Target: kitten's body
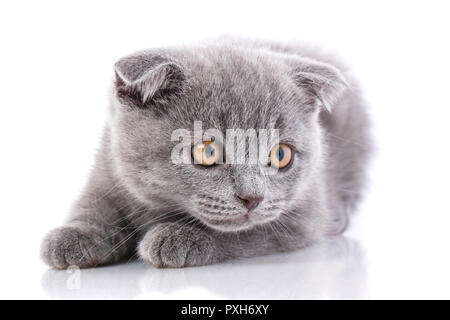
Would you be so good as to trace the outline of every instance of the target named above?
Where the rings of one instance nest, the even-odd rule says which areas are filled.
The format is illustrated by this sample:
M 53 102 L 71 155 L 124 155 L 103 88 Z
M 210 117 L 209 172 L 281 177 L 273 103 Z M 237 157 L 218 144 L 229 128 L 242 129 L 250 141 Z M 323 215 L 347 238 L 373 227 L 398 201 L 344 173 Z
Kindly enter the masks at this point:
M 141 258 L 161 267 L 175 267 L 210 264 L 234 258 L 267 254 L 300 248 L 345 230 L 349 213 L 353 210 L 364 186 L 366 161 L 370 150 L 368 135 L 369 127 L 365 109 L 356 85 L 340 64 L 312 49 L 259 42 L 225 39 L 187 47 L 146 51 L 124 58 L 116 64 L 117 77 L 112 98 L 110 119 L 107 124 L 99 153 L 87 187 L 73 209 L 67 225 L 51 232 L 44 241 L 42 253 L 45 261 L 53 267 L 62 268 L 72 265 L 87 267 L 118 262 L 137 253 Z M 178 128 L 192 128 L 194 121 L 203 121 L 203 129 L 216 128 L 224 132 L 228 128 L 280 128 L 280 136 L 299 150 L 290 169 L 268 178 L 260 175 L 255 165 L 223 165 L 212 168 L 199 168 L 193 165 L 176 165 L 171 162 L 171 133 Z M 233 219 L 246 209 L 236 199 L 236 194 L 261 194 L 264 198 L 245 222 Z

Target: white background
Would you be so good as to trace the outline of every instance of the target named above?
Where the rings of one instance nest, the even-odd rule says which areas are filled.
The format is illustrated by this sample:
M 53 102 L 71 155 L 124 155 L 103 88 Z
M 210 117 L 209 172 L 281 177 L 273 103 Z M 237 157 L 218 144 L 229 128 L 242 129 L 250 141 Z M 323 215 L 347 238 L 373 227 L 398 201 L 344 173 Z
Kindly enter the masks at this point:
M 450 7 L 447 1 L 272 1 L 179 1 L 129 1 L 1 1 L 0 9 L 0 298 L 327 298 L 450 298 L 450 267 L 449 142 Z M 361 80 L 371 107 L 378 150 L 372 166 L 370 190 L 350 230 L 345 236 L 320 246 L 289 254 L 245 260 L 208 267 L 170 270 L 158 270 L 140 263 L 81 271 L 80 289 L 70 285 L 72 276 L 64 271 L 48 271 L 39 258 L 40 241 L 47 231 L 61 223 L 86 180 L 106 117 L 107 93 L 112 77 L 112 66 L 119 57 L 139 49 L 194 41 L 222 34 L 231 34 L 280 40 L 306 40 L 321 44 L 345 58 Z

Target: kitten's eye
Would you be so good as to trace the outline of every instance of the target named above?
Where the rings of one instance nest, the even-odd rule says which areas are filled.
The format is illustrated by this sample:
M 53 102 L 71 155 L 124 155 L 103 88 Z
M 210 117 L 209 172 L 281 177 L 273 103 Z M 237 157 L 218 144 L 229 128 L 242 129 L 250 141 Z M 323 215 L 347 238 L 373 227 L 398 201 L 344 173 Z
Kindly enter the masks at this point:
M 205 141 L 200 144 L 193 146 L 192 150 L 192 154 L 196 164 L 199 164 L 205 166 L 211 166 L 217 163 L 221 155 L 221 149 L 219 145 L 213 142 Z
M 271 166 L 275 167 L 276 168 L 280 168 L 280 169 L 285 167 L 291 162 L 292 156 L 292 148 L 287 145 L 283 144 L 279 144 L 274 147 L 271 150 L 269 154 L 270 162 Z

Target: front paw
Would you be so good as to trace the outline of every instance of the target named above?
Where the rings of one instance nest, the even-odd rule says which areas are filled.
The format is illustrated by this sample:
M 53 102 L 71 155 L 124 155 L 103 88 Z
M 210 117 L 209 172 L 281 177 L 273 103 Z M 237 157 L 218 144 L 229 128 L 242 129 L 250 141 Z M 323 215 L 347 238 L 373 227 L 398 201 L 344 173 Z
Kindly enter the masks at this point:
M 81 224 L 66 226 L 58 228 L 50 232 L 44 239 L 41 248 L 41 255 L 44 261 L 50 266 L 59 269 L 64 269 L 70 266 L 77 266 L 81 268 L 92 267 L 100 264 L 107 251 L 102 242 L 103 238 L 98 234 L 98 230 L 92 226 Z
M 185 226 L 175 223 L 163 223 L 149 230 L 142 240 L 139 246 L 139 253 L 141 258 L 160 268 L 167 267 L 181 267 L 205 265 L 214 263 L 218 261 L 218 253 L 215 246 L 213 237 L 204 231 L 191 226 Z

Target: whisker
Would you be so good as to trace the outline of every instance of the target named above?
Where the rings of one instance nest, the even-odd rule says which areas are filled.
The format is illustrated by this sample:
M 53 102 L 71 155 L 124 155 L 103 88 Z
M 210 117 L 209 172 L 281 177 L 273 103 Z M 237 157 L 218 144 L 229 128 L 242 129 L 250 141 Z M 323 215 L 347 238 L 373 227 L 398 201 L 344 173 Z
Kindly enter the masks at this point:
M 95 266 L 96 266 L 101 263 L 108 257 L 112 254 L 119 248 L 127 242 L 134 237 L 135 233 L 136 234 L 145 227 L 152 223 L 153 223 L 158 219 L 152 219 L 148 221 L 139 226 L 127 236 L 116 244 L 107 254 L 105 254 Z M 174 213 L 176 214 L 174 215 L 178 214 L 180 213 Z M 167 216 L 163 217 L 166 218 L 167 218 Z M 158 218 L 162 218 L 162 217 L 158 217 Z
M 139 231 L 146 226 L 164 219 L 178 215 L 184 212 L 179 210 L 175 210 L 170 212 L 162 214 L 146 222 L 139 226 L 133 227 L 134 230 L 132 231 L 115 245 L 113 247 L 107 254 L 100 259 L 96 266 L 104 261 L 104 259 L 110 255 L 116 250 L 133 237 Z M 90 247 L 87 250 L 81 257 L 81 259 L 85 258 L 88 253 L 95 247 L 109 239 L 110 239 L 117 235 L 124 230 L 134 223 L 134 221 L 131 221 L 124 227 L 110 235 L 98 241 Z

